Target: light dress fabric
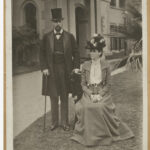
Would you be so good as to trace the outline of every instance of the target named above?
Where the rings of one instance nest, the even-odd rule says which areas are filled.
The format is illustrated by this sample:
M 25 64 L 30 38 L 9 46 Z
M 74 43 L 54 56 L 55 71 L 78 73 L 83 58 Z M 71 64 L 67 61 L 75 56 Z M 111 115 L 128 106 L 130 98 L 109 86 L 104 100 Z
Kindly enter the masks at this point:
M 115 106 L 112 100 L 110 92 L 110 72 L 108 63 L 104 60 L 100 60 L 99 63 L 101 64 L 97 66 L 97 72 L 96 70 L 97 75 L 95 76 L 97 79 L 93 81 L 91 74 L 92 73 L 93 75 L 93 70 L 95 70 L 90 67 L 94 66 L 95 69 L 95 67 L 96 66 L 92 65 L 92 61 L 88 61 L 83 64 L 82 71 L 82 80 L 81 82 L 82 88 L 84 92 L 82 98 L 78 102 L 75 107 L 75 109 L 76 115 L 78 119 L 75 125 L 73 136 L 72 135 L 71 139 L 82 144 L 86 146 L 106 145 L 110 145 L 112 142 L 120 140 L 124 140 L 130 138 L 134 136 L 132 132 L 129 127 L 118 118 L 115 112 Z M 93 93 L 99 93 L 102 97 L 101 101 L 97 103 L 93 103 L 91 100 L 91 94 Z M 100 79 L 101 81 L 98 86 L 94 87 L 96 86 L 91 85 L 91 81 L 92 78 L 92 84 L 94 82 L 98 83 L 98 79 Z M 101 78 L 100 76 L 101 73 Z
M 95 61 L 92 61 L 90 72 L 90 84 L 99 84 L 100 83 L 102 79 L 101 70 L 100 58 Z

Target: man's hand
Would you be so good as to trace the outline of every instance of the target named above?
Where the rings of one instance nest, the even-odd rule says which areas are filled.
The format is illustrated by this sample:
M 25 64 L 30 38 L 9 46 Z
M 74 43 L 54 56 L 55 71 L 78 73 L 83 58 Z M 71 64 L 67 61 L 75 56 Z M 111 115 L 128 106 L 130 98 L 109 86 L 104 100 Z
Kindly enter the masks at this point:
M 49 70 L 48 69 L 44 69 L 43 72 L 44 75 L 50 75 Z
M 80 74 L 80 69 L 76 68 L 74 70 L 73 68 L 73 73 L 78 74 Z

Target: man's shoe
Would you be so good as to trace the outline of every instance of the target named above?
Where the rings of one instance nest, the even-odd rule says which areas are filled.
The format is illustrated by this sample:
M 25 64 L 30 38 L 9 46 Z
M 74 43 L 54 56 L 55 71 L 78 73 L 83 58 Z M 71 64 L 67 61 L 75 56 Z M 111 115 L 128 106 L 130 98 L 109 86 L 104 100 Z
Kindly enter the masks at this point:
M 64 131 L 69 131 L 70 129 L 68 125 L 64 125 L 62 126 Z
M 51 125 L 50 129 L 51 131 L 55 130 L 58 126 L 56 125 Z

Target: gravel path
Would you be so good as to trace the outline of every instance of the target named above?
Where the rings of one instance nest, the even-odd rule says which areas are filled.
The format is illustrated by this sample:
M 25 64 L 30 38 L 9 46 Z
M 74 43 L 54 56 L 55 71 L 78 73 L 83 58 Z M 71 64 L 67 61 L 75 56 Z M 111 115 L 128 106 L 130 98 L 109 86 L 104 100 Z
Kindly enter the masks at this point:
M 118 74 L 112 77 L 112 94 L 113 100 L 116 105 L 116 109 L 117 113 L 122 120 L 130 127 L 135 135 L 135 138 L 134 138 L 127 140 L 114 143 L 110 146 L 87 147 L 85 147 L 77 143 L 70 140 L 70 138 L 72 134 L 72 130 L 68 132 L 65 132 L 60 128 L 52 132 L 49 130 L 50 118 L 51 117 L 47 117 L 47 125 L 46 130 L 47 131 L 43 132 L 43 117 L 42 117 L 37 120 L 27 128 L 14 139 L 14 150 L 141 150 L 142 148 L 142 93 L 142 82 L 141 73 L 133 72 L 123 72 L 125 73 Z M 50 116 L 49 112 L 47 116 Z

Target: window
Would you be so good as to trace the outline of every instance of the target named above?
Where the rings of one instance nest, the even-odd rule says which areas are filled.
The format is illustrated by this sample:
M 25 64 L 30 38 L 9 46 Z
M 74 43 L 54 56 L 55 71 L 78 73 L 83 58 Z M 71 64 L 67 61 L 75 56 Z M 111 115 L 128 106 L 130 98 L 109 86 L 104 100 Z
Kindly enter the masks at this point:
M 110 40 L 111 45 L 110 46 L 111 50 L 116 50 L 117 48 L 117 38 L 116 37 L 112 37 L 110 38 L 111 42 Z
M 124 24 L 126 27 L 127 23 L 127 19 L 128 18 L 124 17 Z
M 125 42 L 125 38 L 117 37 L 111 37 L 110 40 L 110 46 L 111 50 L 118 50 L 125 49 L 125 45 L 126 47 Z
M 123 25 L 119 25 L 118 28 L 118 32 L 123 33 L 125 32 L 125 26 Z
M 36 24 L 37 26 L 36 18 L 36 7 L 31 3 L 30 3 L 26 4 L 26 6 L 24 7 L 25 15 L 25 20 L 27 25 L 36 31 Z
M 126 49 L 127 45 L 125 38 L 121 38 L 121 49 Z
M 117 48 L 117 38 L 115 36 L 114 41 L 114 50 L 118 49 Z
M 117 25 L 113 24 L 111 25 L 110 26 L 110 33 L 118 32 L 117 31 Z
M 119 49 L 118 47 L 119 51 L 122 49 L 122 40 L 123 39 L 119 38 Z
M 126 30 L 126 26 L 124 25 L 120 25 L 118 26 L 114 24 L 111 24 L 110 27 L 110 33 L 117 33 L 115 32 L 124 33 Z
M 116 0 L 111 0 L 110 5 L 111 6 L 116 6 Z
M 119 0 L 119 7 L 121 8 L 125 8 L 125 0 Z

